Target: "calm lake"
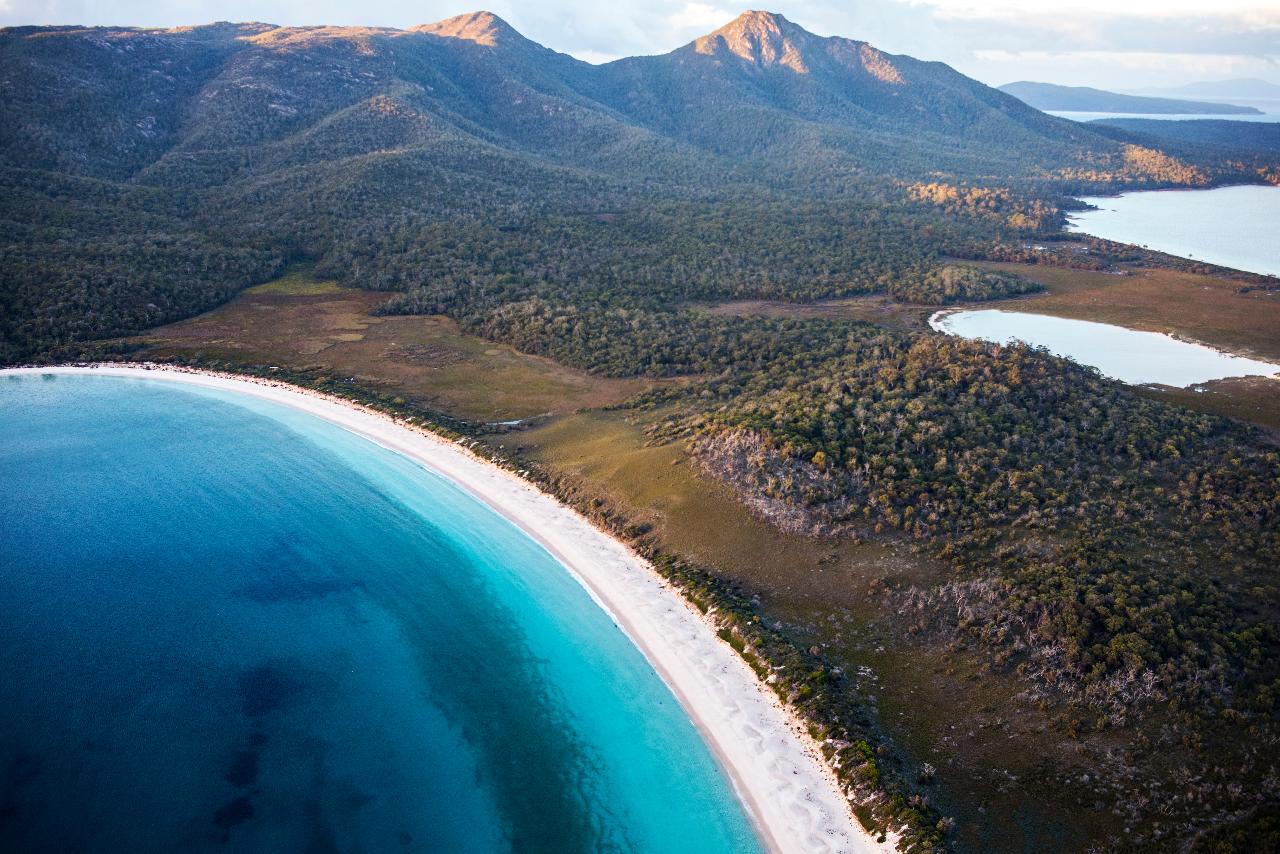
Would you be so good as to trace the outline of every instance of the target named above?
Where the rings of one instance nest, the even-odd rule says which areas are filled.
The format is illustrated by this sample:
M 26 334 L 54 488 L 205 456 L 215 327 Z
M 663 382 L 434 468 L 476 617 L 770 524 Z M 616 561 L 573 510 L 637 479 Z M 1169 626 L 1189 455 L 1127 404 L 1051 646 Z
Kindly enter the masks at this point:
M 761 849 L 730 784 L 676 700 L 637 649 L 558 562 L 514 526 L 444 479 L 383 448 L 308 414 L 233 393 L 125 378 L 29 375 L 0 378 L 0 765 L 0 851 L 622 851 L 755 852 Z
M 1262 186 L 1234 186 L 1203 190 L 1168 190 L 1126 193 L 1118 196 L 1084 197 L 1082 201 L 1098 209 L 1070 214 L 1068 230 L 1246 271 L 1280 276 L 1280 187 Z
M 1112 325 L 1035 314 L 988 309 L 971 311 L 939 312 L 929 321 L 932 328 L 952 335 L 1004 344 L 1014 340 L 1047 348 L 1050 352 L 1096 368 L 1105 375 L 1131 384 L 1158 384 L 1183 387 L 1226 377 L 1280 374 L 1280 365 L 1228 355 L 1201 345 L 1180 341 L 1159 333 L 1136 331 Z

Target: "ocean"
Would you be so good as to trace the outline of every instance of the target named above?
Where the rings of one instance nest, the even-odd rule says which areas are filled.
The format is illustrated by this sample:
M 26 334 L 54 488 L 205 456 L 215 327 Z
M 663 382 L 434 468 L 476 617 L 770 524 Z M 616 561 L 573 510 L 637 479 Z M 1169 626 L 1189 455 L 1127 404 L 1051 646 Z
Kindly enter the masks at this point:
M 759 851 L 760 845 L 730 783 L 684 712 L 642 655 L 560 564 L 517 528 L 449 482 L 409 460 L 314 416 L 236 393 L 117 377 L 11 375 L 0 379 L 0 735 L 0 849 L 29 851 Z

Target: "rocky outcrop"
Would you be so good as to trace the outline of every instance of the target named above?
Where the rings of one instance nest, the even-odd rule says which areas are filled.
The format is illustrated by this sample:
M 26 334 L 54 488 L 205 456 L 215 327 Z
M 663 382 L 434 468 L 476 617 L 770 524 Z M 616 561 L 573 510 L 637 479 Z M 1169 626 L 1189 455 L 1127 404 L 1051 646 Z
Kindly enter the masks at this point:
M 806 460 L 786 453 L 752 431 L 734 430 L 702 435 L 692 440 L 691 451 L 701 470 L 711 478 L 730 487 L 741 501 L 759 518 L 788 533 L 815 536 L 836 536 L 852 533 L 852 526 L 847 522 L 852 510 L 849 479 Z

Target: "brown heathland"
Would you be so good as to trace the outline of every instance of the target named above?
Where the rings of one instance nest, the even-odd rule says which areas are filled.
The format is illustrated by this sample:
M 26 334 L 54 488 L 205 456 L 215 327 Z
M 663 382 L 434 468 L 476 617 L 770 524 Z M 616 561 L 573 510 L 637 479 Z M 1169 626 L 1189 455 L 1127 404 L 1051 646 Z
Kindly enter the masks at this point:
M 247 290 L 233 301 L 209 313 L 151 331 L 143 338 L 149 345 L 141 357 L 193 356 L 299 369 L 312 368 L 355 378 L 371 388 L 397 393 L 429 409 L 465 420 L 486 422 L 516 420 L 618 403 L 645 387 L 642 381 L 604 379 L 462 333 L 453 319 L 437 316 L 376 317 L 369 313 L 388 298 L 388 294 L 340 288 L 295 272 L 274 282 Z

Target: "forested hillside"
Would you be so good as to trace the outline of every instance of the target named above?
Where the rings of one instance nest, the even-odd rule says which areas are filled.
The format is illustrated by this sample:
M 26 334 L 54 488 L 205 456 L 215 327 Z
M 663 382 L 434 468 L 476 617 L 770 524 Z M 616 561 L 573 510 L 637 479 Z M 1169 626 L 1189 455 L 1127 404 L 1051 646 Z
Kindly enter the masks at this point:
M 275 274 L 284 260 L 307 259 L 357 287 L 439 291 L 463 283 L 470 305 L 487 289 L 510 296 L 510 276 L 520 280 L 519 297 L 576 291 L 695 297 L 730 295 L 805 299 L 884 290 L 931 303 L 953 298 L 937 272 L 942 252 L 973 256 L 1055 226 L 1062 192 L 1256 176 L 1256 171 L 1209 155 L 1193 166 L 1078 124 L 1054 119 L 939 64 L 885 54 L 863 42 L 814 36 L 782 17 L 756 12 L 669 54 L 593 66 L 534 44 L 492 15 L 477 13 L 407 30 L 221 24 L 172 30 L 13 28 L 0 32 L 0 239 L 9 272 L 0 288 L 0 359 L 13 360 L 71 342 L 135 331 L 197 312 Z M 916 188 L 926 182 L 981 201 L 962 218 L 924 203 Z
M 1154 119 L 1117 119 L 1098 120 L 1089 123 L 1091 127 L 1118 139 L 1137 140 L 1148 146 L 1159 148 L 1177 156 L 1200 161 L 1223 157 L 1250 166 L 1270 183 L 1280 183 L 1280 171 L 1275 167 L 1280 156 L 1280 122 L 1244 122 L 1229 120 L 1189 120 L 1172 122 Z

